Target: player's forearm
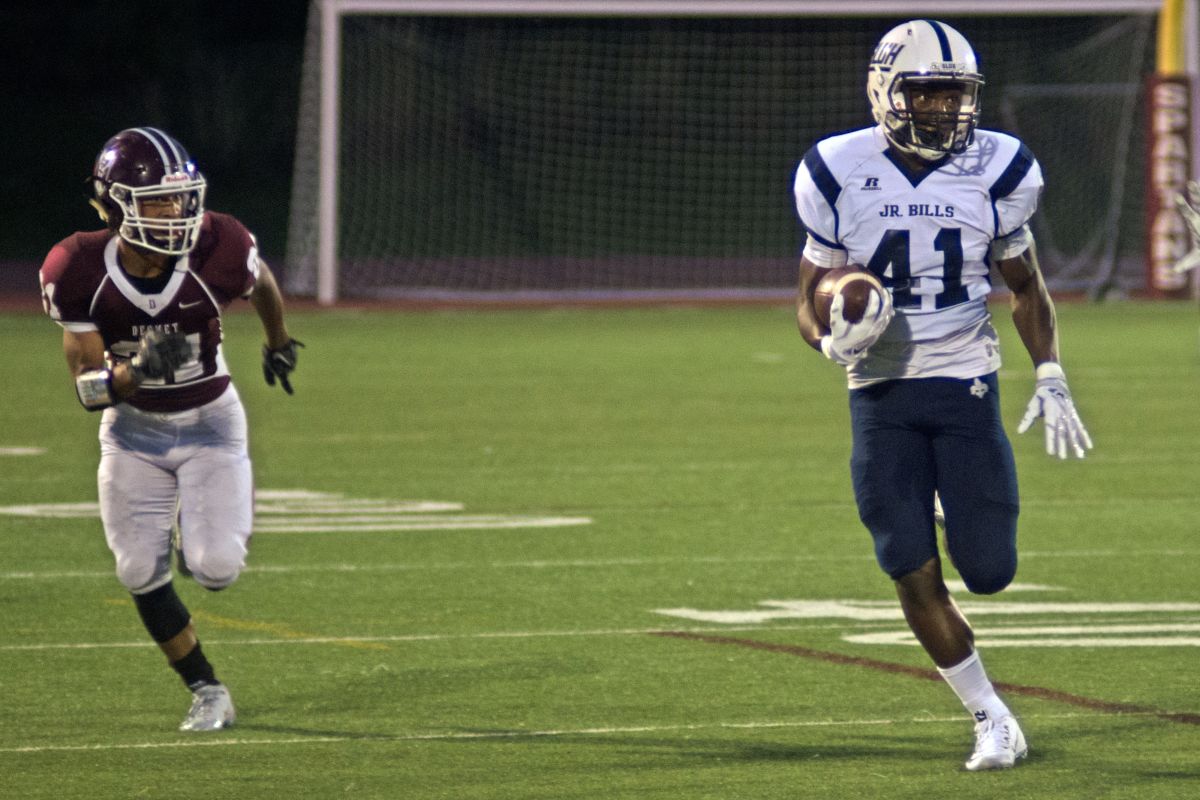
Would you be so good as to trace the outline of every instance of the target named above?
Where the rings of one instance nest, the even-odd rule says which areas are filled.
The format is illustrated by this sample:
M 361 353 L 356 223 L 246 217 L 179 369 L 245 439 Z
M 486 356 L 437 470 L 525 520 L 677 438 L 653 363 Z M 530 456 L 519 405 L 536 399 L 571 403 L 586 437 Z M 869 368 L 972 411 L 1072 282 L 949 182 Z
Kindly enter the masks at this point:
M 812 348 L 819 351 L 821 347 L 820 342 L 824 333 L 813 312 L 811 302 L 801 295 L 797 300 L 797 325 L 803 339 Z
M 1014 291 L 1012 298 L 1012 318 L 1018 333 L 1034 364 L 1039 364 L 1059 359 L 1055 308 L 1044 283 L 1038 275 L 1019 291 Z
M 1031 241 L 1029 247 L 1023 252 L 1015 256 L 998 260 L 996 265 L 1012 294 L 1011 306 L 1014 324 L 1023 343 L 1035 365 L 1059 360 L 1055 309 L 1039 268 L 1036 248 Z
M 809 346 L 816 350 L 821 351 L 821 337 L 829 332 L 819 322 L 814 311 L 812 302 L 813 290 L 818 274 L 818 268 L 803 258 L 800 265 L 796 307 L 796 316 L 798 329 L 802 337 Z
M 106 371 L 108 375 L 107 381 L 114 400 L 123 400 L 135 393 L 138 382 L 127 361 L 113 363 L 107 357 L 103 342 L 99 335 L 90 333 L 80 334 L 64 332 L 64 353 L 72 379 L 78 384 L 81 375 L 88 372 Z
M 250 297 L 251 302 L 262 324 L 267 341 L 267 346 L 273 349 L 285 346 L 290 339 L 283 317 L 283 299 L 272 272 L 266 264 L 262 262 L 258 279 Z

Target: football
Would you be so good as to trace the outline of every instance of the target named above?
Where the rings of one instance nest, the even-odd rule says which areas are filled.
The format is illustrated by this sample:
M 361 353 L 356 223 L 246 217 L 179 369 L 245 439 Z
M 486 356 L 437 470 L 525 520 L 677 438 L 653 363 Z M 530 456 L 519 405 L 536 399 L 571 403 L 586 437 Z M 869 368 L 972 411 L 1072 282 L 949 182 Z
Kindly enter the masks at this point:
M 846 322 L 855 323 L 861 321 L 865 313 L 872 292 L 879 293 L 881 301 L 885 303 L 889 300 L 887 293 L 879 279 L 872 272 L 858 265 L 848 265 L 844 267 L 830 269 L 821 277 L 814 289 L 813 298 L 814 312 L 819 322 L 826 328 L 830 328 L 830 311 L 835 296 L 841 294 L 844 299 L 842 315 Z

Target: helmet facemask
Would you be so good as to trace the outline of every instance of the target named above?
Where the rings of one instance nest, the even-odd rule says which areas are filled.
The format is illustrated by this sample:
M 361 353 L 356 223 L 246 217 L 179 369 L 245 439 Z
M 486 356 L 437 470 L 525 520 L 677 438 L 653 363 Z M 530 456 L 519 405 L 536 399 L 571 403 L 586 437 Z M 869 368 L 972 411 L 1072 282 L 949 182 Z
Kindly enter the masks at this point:
M 135 246 L 167 255 L 184 255 L 194 248 L 203 220 L 206 183 L 201 175 L 176 174 L 165 177 L 161 186 L 133 187 L 116 182 L 108 188 L 107 195 L 120 210 L 120 222 L 116 230 L 124 240 Z M 147 213 L 147 201 L 165 201 L 172 201 L 177 210 L 172 216 Z
M 930 161 L 962 153 L 971 143 L 979 115 L 979 94 L 982 81 L 975 79 L 962 79 L 900 74 L 894 77 L 888 97 L 890 107 L 885 113 L 883 123 L 889 139 L 899 149 Z

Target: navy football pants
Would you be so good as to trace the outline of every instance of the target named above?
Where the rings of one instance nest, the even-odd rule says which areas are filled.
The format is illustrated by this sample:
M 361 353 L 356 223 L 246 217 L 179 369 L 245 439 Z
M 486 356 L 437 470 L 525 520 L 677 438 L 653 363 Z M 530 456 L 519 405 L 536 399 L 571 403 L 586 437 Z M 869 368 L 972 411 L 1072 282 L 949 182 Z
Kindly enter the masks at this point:
M 1001 423 L 996 373 L 974 379 L 937 378 L 893 380 L 849 392 L 853 439 L 851 471 L 860 518 L 873 535 L 877 560 L 884 571 L 895 580 L 917 569 L 938 553 L 932 509 L 935 489 L 939 493 L 947 519 L 946 541 L 951 560 L 971 592 L 987 594 L 1000 591 L 1011 582 L 1017 569 L 1016 528 L 1019 506 L 1017 480 L 1011 446 Z

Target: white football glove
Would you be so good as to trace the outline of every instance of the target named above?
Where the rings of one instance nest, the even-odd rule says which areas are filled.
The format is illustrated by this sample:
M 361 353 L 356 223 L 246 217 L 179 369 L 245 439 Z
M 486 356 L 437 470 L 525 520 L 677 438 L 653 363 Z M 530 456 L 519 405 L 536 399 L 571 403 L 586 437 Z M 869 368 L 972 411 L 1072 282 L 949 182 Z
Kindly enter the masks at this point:
M 1035 392 L 1018 427 L 1018 434 L 1026 432 L 1038 417 L 1044 417 L 1045 442 L 1047 454 L 1063 459 L 1068 458 L 1068 444 L 1078 458 L 1083 458 L 1087 449 L 1091 449 L 1093 444 L 1074 406 L 1061 366 L 1054 362 L 1045 362 L 1036 368 L 1037 382 Z
M 1173 271 L 1177 273 L 1185 273 L 1200 266 L 1200 184 L 1193 180 L 1187 183 L 1187 197 L 1177 193 L 1174 198 L 1176 207 L 1187 226 L 1190 234 L 1191 248 L 1173 267 Z
M 863 318 L 857 323 L 846 322 L 843 315 L 845 298 L 839 294 L 833 298 L 830 310 L 831 333 L 822 337 L 820 344 L 823 355 L 843 366 L 851 366 L 866 356 L 868 348 L 878 340 L 890 323 L 895 313 L 889 297 L 887 302 L 883 301 L 877 291 L 871 291 Z

